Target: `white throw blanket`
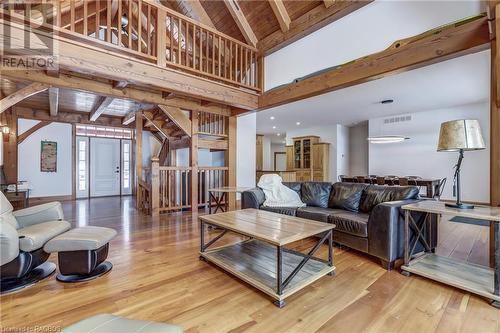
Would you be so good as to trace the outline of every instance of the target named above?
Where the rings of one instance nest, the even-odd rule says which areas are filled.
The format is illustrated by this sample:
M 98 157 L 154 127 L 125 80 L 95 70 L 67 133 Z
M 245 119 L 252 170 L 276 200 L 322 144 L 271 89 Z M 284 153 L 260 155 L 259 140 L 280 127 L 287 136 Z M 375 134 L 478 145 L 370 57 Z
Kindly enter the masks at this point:
M 275 174 L 264 174 L 259 180 L 257 186 L 262 189 L 265 195 L 265 200 L 263 205 L 269 207 L 302 207 L 306 206 L 301 200 L 298 194 L 294 191 L 286 186 L 282 184 L 282 179 L 279 175 Z

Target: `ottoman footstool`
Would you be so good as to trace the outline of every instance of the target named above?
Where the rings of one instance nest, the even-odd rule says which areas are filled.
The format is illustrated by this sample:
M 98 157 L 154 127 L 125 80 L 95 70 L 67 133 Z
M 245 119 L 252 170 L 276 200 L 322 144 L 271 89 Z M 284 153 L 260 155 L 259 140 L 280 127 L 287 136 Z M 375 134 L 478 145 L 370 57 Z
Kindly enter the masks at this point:
M 44 251 L 48 253 L 58 252 L 59 273 L 56 279 L 62 282 L 81 282 L 94 279 L 108 272 L 112 269 L 112 264 L 106 260 L 108 253 L 109 245 L 109 241 L 115 237 L 117 232 L 113 229 L 103 227 L 87 226 L 73 229 L 54 238 L 45 244 Z

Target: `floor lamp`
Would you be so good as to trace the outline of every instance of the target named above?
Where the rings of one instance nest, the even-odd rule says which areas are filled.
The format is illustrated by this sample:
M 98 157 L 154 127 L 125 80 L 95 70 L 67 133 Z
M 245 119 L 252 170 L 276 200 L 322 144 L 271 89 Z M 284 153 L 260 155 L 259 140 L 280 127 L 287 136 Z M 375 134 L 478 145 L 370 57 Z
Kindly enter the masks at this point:
M 441 126 L 437 151 L 440 152 L 459 152 L 459 157 L 455 169 L 453 187 L 453 195 L 456 196 L 456 203 L 447 203 L 445 206 L 462 209 L 471 209 L 475 206 L 462 203 L 461 200 L 460 174 L 462 162 L 464 155 L 464 151 L 482 150 L 486 148 L 481 132 L 481 129 L 478 120 L 455 120 L 442 123 Z

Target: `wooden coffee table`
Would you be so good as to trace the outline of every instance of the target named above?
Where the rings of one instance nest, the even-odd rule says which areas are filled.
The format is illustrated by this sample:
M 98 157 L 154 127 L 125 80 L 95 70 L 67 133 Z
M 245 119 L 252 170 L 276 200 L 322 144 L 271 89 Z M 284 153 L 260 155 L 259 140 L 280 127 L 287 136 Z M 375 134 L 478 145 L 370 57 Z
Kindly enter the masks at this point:
M 325 275 L 334 275 L 335 268 L 333 264 L 333 243 L 332 236 L 335 225 L 254 209 L 246 209 L 209 215 L 200 217 L 201 236 L 200 259 L 211 262 L 227 272 L 232 274 L 275 299 L 274 304 L 281 308 L 285 305 L 284 299 L 312 283 Z M 285 248 L 287 244 L 305 239 L 312 236 L 319 236 L 319 240 L 313 248 L 306 254 Z M 208 249 L 216 242 L 229 232 L 249 237 L 242 242 Z M 220 234 L 210 240 L 205 239 L 205 226 L 215 226 L 222 230 Z M 313 256 L 324 242 L 328 243 L 328 260 Z

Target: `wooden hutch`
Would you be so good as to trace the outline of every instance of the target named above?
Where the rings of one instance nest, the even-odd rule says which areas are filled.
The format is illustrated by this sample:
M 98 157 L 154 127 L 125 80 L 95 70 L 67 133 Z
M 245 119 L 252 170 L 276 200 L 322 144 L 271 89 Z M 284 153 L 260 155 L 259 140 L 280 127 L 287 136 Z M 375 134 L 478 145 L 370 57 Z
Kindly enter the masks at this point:
M 330 144 L 326 143 L 320 142 L 320 137 L 316 136 L 293 137 L 293 146 L 286 146 L 287 162 L 287 171 L 296 171 L 296 181 L 329 181 L 329 156 Z

